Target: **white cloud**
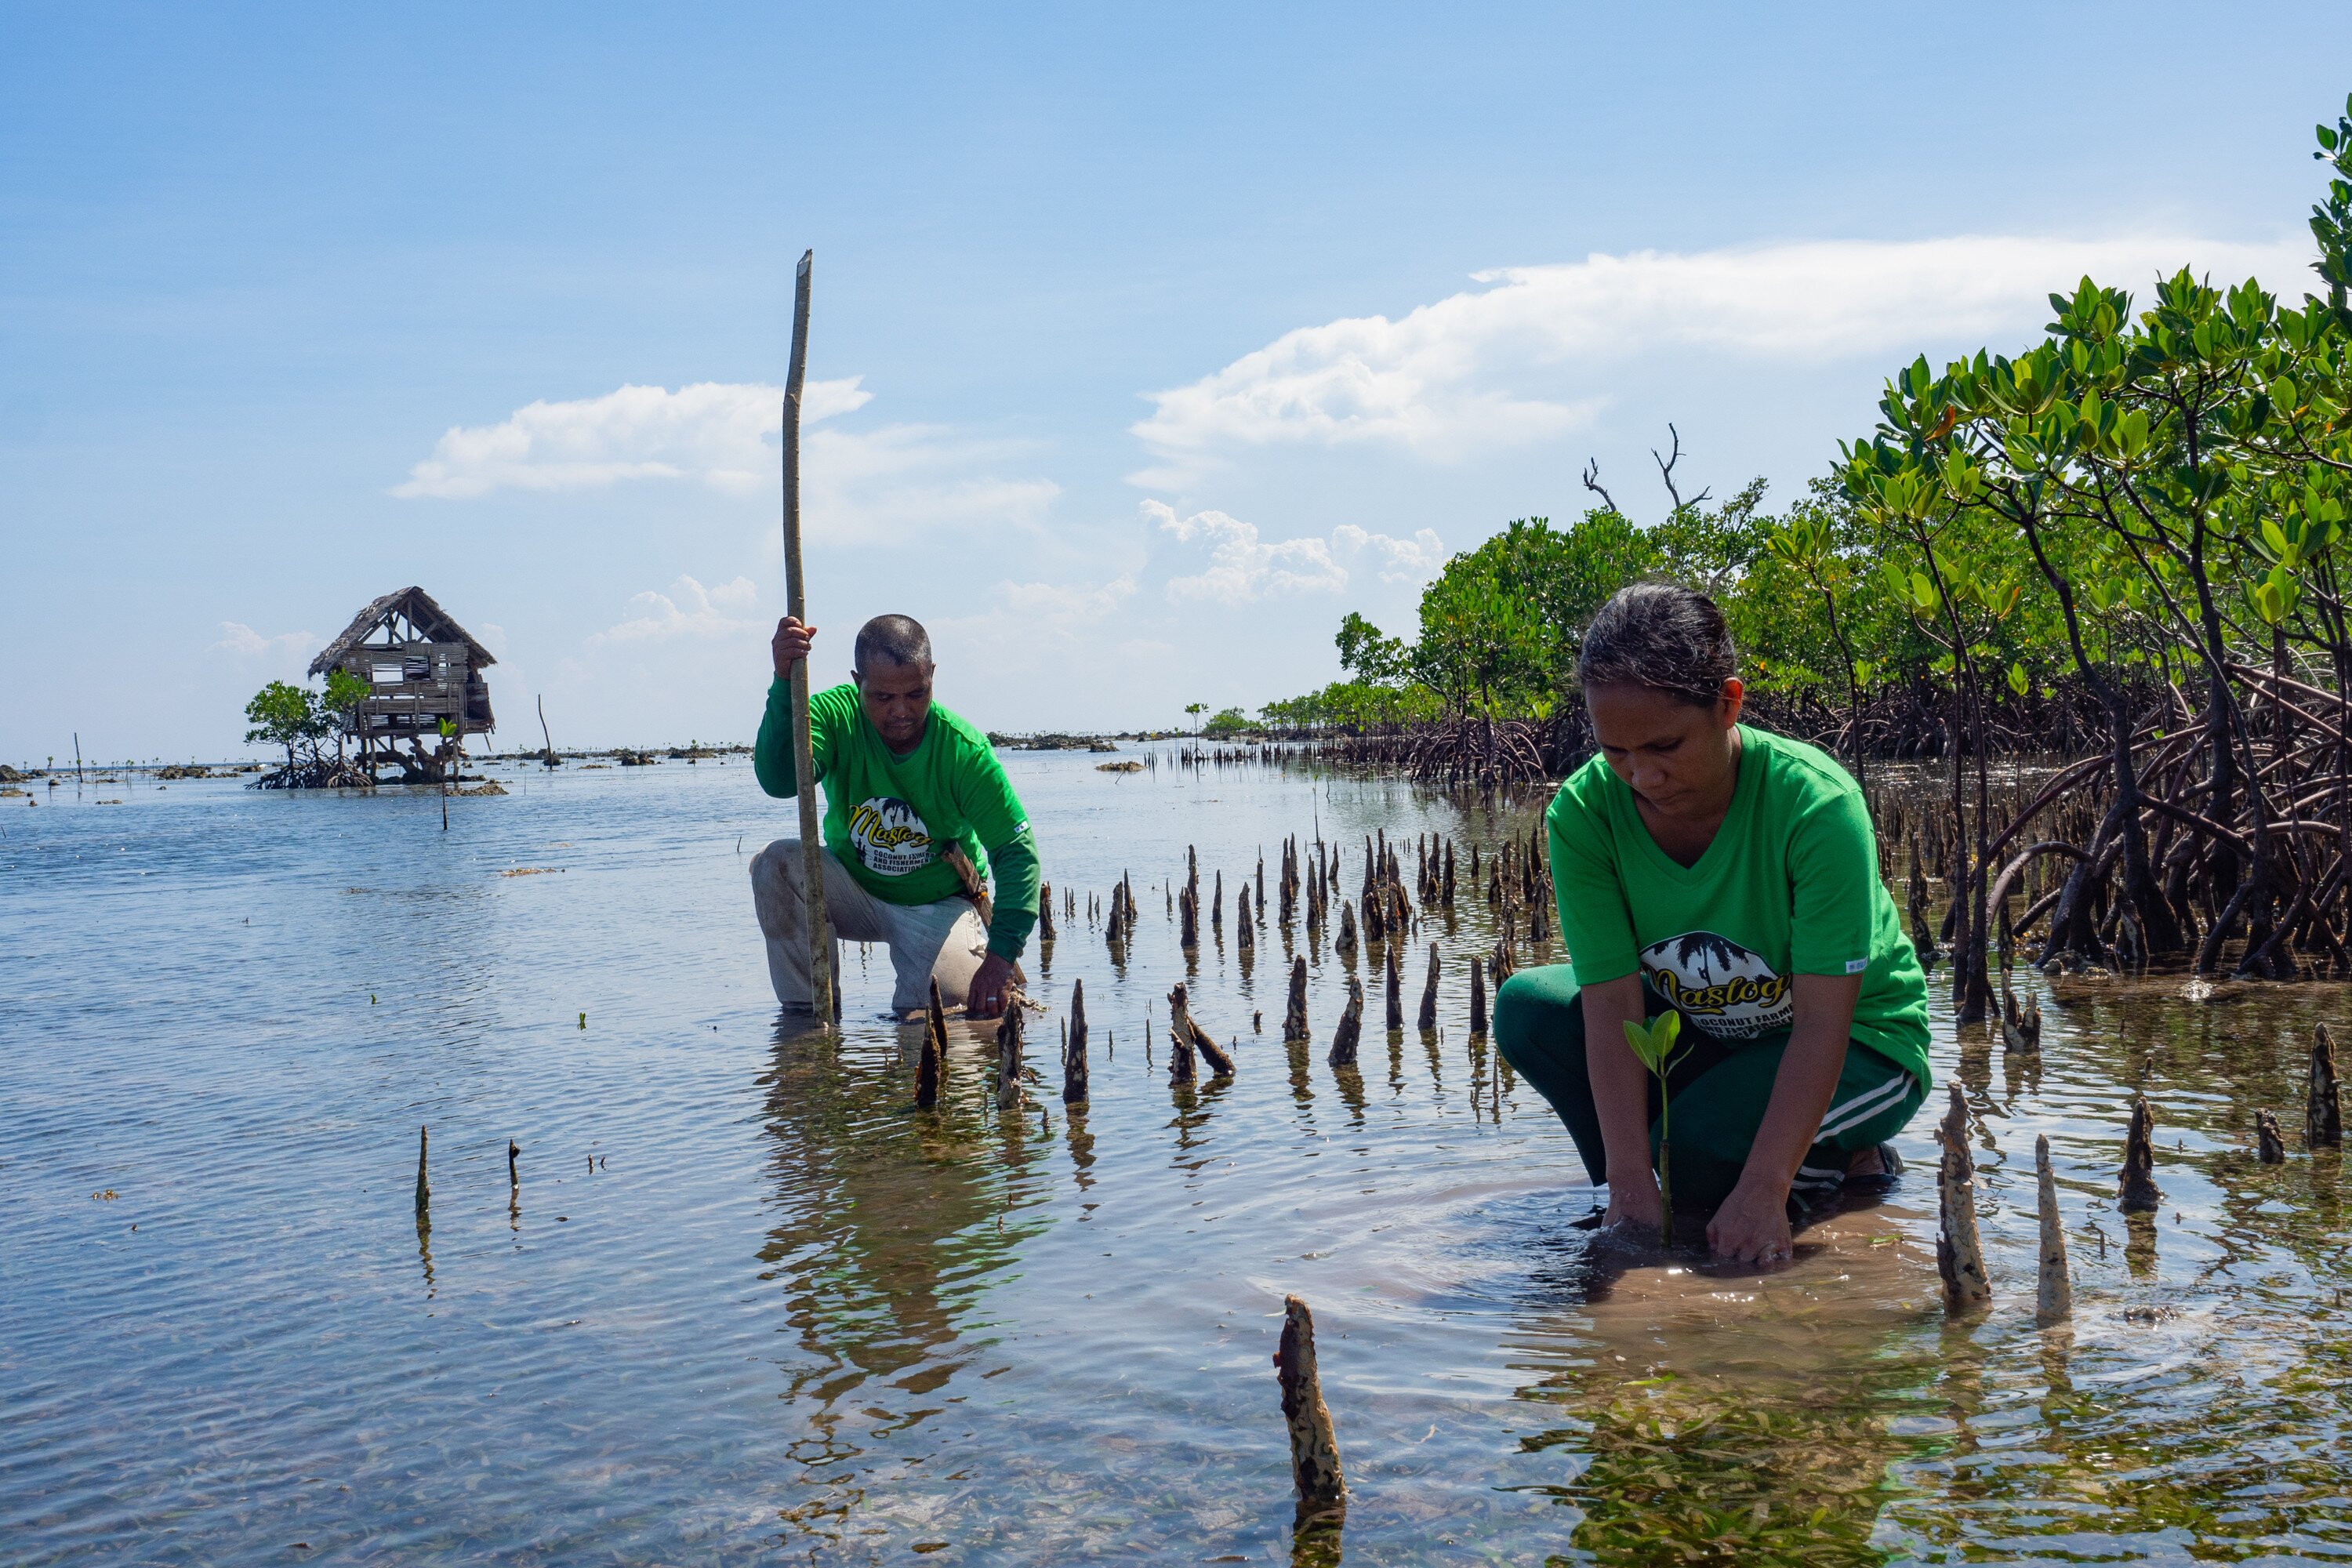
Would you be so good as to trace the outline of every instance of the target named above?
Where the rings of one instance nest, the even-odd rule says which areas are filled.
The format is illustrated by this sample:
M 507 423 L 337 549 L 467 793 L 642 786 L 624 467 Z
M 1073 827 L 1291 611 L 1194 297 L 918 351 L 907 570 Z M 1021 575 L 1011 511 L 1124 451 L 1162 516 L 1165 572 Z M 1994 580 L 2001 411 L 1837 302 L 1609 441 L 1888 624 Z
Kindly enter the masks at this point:
M 2146 297 L 2152 278 L 2187 263 L 2221 281 L 2256 276 L 2291 299 L 2307 284 L 2308 243 L 2298 239 L 2261 246 L 2152 235 L 2100 240 L 1969 236 L 1913 242 L 1830 241 L 1677 254 L 1647 251 L 1475 273 L 1478 287 L 1414 309 L 1398 321 L 1371 315 L 1295 330 L 1193 384 L 1153 395 L 1154 413 L 1131 427 L 1160 460 L 1129 479 L 1144 487 L 1181 484 L 1232 449 L 1276 444 L 1384 444 L 1435 461 L 1551 438 L 1588 422 L 1606 399 L 1607 381 L 1591 373 L 1612 362 L 1676 347 L 1767 359 L 1811 361 L 1898 355 L 1959 342 L 2021 342 L 2038 334 L 2049 313 L 2046 296 L 2086 274 Z
M 548 492 L 604 489 L 634 480 L 690 481 L 730 494 L 775 496 L 780 485 L 780 387 L 762 384 L 701 383 L 677 389 L 629 385 L 596 398 L 530 404 L 495 426 L 451 428 L 393 493 L 403 498 L 470 499 L 506 489 Z M 896 424 L 853 431 L 826 422 L 864 407 L 874 396 L 854 378 L 806 384 L 801 460 L 804 535 L 814 546 L 886 543 L 939 529 L 1036 528 L 1060 488 L 1049 479 L 1004 477 L 1002 468 L 1030 451 L 1025 442 L 975 437 L 936 425 Z
M 263 634 L 242 623 L 222 622 L 222 637 L 210 646 L 210 651 L 225 652 L 240 658 L 264 662 L 274 667 L 306 664 L 309 654 L 319 643 L 313 633 L 306 630 L 271 636 Z
M 451 427 L 393 494 L 402 498 L 472 499 L 504 488 L 552 492 L 604 488 L 629 479 L 695 479 L 722 489 L 745 491 L 778 479 L 782 387 L 764 384 L 699 383 L 677 389 L 627 384 L 602 396 L 557 402 L 533 401 L 497 425 Z M 803 399 L 803 427 L 862 406 L 872 397 L 852 378 L 806 383 Z
M 1350 564 L 1368 552 L 1375 559 L 1381 582 L 1418 584 L 1436 573 L 1444 560 L 1444 546 L 1433 531 L 1423 528 L 1404 541 L 1343 523 L 1328 539 L 1310 536 L 1269 542 L 1262 540 L 1255 525 L 1214 510 L 1182 517 L 1165 503 L 1149 500 L 1141 504 L 1144 514 L 1180 543 L 1207 547 L 1209 563 L 1203 572 L 1171 578 L 1165 590 L 1171 600 L 1206 599 L 1234 606 L 1263 598 L 1341 591 L 1350 583 Z
M 682 637 L 709 640 L 756 635 L 766 628 L 749 614 L 757 608 L 758 588 L 750 579 L 739 576 L 728 583 L 709 588 L 691 575 L 680 575 L 667 595 L 649 591 L 637 594 L 627 602 L 631 616 L 587 639 L 592 646 L 625 642 L 665 642 Z
M 1436 575 L 1448 557 L 1444 545 L 1435 531 L 1423 527 L 1408 539 L 1398 539 L 1385 534 L 1370 533 L 1352 524 L 1341 524 L 1332 531 L 1334 553 L 1344 562 L 1350 562 L 1368 549 L 1377 559 L 1379 579 L 1385 583 L 1419 584 Z

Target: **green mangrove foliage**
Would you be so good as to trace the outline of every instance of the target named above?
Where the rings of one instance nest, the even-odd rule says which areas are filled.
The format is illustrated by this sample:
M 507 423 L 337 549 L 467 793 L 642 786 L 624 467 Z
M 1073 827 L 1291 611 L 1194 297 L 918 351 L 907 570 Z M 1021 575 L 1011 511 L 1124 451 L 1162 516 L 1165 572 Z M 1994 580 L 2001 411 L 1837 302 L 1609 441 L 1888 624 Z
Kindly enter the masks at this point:
M 2308 953 L 2352 973 L 2346 931 L 2352 884 L 2352 653 L 2343 545 L 2352 489 L 2352 105 L 2316 133 L 2327 185 L 2310 219 L 2320 292 L 2288 304 L 2254 280 L 2221 284 L 2182 268 L 2145 293 L 2087 278 L 2051 298 L 2052 319 L 2038 341 L 1935 366 L 1919 358 L 1887 382 L 1874 429 L 1843 447 L 1832 473 L 1778 516 L 1765 512 L 1760 483 L 1717 505 L 1675 500 L 1664 521 L 1640 528 L 1607 501 L 1564 529 L 1527 518 L 1451 561 L 1425 590 L 1411 643 L 1350 615 L 1338 640 L 1348 679 L 1263 710 L 1267 722 L 1294 731 L 1399 731 L 1389 758 L 1455 781 L 1495 777 L 1490 764 L 1460 771 L 1430 735 L 1517 728 L 1517 776 L 1561 771 L 1585 743 L 1572 679 L 1580 627 L 1616 586 L 1652 575 L 1707 587 L 1733 622 L 1759 716 L 1834 745 L 1860 773 L 1874 756 L 1941 758 L 1955 986 L 1966 1019 L 1990 1007 L 1993 929 L 2006 915 L 2017 938 L 2040 928 L 2043 963 L 2188 960 L 2199 970 L 2283 978 L 2307 972 Z M 1990 758 L 2031 750 L 2073 755 L 2051 788 L 1996 818 Z M 2005 902 L 2045 857 L 2065 875 L 2019 916 Z

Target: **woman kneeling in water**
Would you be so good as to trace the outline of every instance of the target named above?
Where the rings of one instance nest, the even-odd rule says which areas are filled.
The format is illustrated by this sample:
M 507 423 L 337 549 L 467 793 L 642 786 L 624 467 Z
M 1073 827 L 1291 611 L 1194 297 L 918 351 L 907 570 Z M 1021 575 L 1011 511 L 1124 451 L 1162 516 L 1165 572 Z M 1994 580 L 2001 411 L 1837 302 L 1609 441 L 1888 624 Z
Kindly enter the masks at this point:
M 1929 1087 L 1925 976 L 1878 873 L 1872 822 L 1857 784 L 1822 750 L 1738 723 L 1744 694 L 1725 619 L 1706 595 L 1663 584 L 1623 588 L 1599 611 L 1584 637 L 1578 672 L 1600 753 L 1564 783 L 1546 814 L 1560 930 L 1571 962 L 1515 973 L 1496 994 L 1495 1028 L 1499 1051 L 1558 1110 L 1594 1183 L 1610 1186 L 1606 1222 L 1659 1226 L 1659 1085 L 1628 1045 L 1624 1025 L 1678 1010 L 1684 1043 L 1671 1069 L 1672 1188 L 1678 1203 L 1714 1210 L 1706 1233 L 1713 1251 L 1738 1261 L 1776 1262 L 1791 1256 L 1791 1212 L 1857 1178 L 1891 1173 L 1892 1150 L 1881 1149 L 1923 1102 Z

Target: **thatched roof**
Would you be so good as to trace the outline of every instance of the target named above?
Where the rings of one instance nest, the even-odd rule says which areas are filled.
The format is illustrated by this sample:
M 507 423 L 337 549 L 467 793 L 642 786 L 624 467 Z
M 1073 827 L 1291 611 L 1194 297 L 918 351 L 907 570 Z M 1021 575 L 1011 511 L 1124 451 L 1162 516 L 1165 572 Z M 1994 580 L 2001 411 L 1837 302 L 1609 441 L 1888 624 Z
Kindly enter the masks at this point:
M 495 657 L 458 624 L 423 588 L 413 585 L 376 598 L 359 613 L 347 629 L 315 658 L 307 672 L 314 677 L 335 667 L 393 614 L 401 614 L 434 642 L 463 642 L 469 650 L 473 665 L 478 668 L 496 662 Z

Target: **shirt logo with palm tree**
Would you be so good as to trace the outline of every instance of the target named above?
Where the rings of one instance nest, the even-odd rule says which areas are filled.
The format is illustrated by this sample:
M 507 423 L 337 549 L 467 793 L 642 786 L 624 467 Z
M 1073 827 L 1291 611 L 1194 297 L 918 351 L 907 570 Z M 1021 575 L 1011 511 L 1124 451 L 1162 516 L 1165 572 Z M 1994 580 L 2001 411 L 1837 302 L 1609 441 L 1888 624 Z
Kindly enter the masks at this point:
M 1776 973 L 1759 955 L 1712 931 L 1693 931 L 1672 937 L 1644 949 L 1639 956 L 1643 973 L 1650 986 L 1697 1027 L 1717 1039 L 1744 1040 L 1790 1025 L 1794 1016 L 1790 981 Z

